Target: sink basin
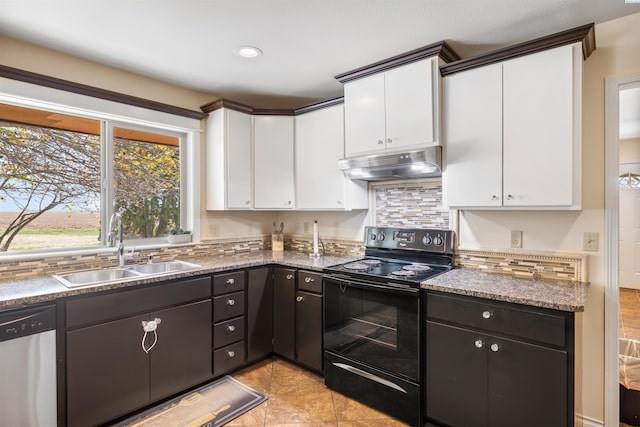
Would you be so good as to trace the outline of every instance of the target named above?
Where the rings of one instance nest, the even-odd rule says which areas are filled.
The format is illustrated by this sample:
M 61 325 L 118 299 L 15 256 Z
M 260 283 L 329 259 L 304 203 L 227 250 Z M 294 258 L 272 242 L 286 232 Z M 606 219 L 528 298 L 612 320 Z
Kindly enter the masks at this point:
M 147 264 L 141 264 L 133 265 L 129 267 L 132 271 L 146 275 L 151 274 L 158 274 L 167 273 L 190 270 L 191 269 L 200 268 L 200 266 L 198 265 L 182 261 L 166 261 L 168 262 L 163 262 Z
M 126 279 L 134 277 L 141 277 L 142 274 L 127 268 L 105 268 L 107 269 L 80 271 L 61 275 L 52 276 L 68 287 L 77 287 Z
M 77 271 L 59 275 L 52 276 L 67 287 L 71 288 L 129 280 L 153 276 L 159 276 L 176 272 L 200 268 L 201 266 L 194 264 L 178 260 L 148 264 L 140 264 L 122 267 L 115 267 L 91 270 Z

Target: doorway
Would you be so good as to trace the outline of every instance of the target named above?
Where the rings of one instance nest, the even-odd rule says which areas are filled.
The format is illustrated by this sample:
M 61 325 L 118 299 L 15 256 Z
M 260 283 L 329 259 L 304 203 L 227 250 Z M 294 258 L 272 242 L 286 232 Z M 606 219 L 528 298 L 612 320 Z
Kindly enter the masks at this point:
M 622 194 L 623 178 L 621 174 L 631 167 L 630 163 L 640 163 L 640 157 L 634 162 L 636 141 L 640 145 L 640 76 L 612 78 L 606 80 L 605 107 L 605 248 L 606 267 L 605 332 L 605 425 L 620 425 L 619 360 L 620 337 L 626 336 L 625 321 L 619 316 L 628 314 L 631 307 L 635 304 L 640 308 L 640 294 L 636 300 L 635 291 L 626 289 L 636 287 L 633 271 L 639 271 L 640 261 L 640 254 L 629 257 L 629 246 L 635 254 L 639 245 L 634 244 L 640 237 L 634 234 L 639 225 L 640 209 L 640 198 L 634 197 L 633 192 Z M 632 317 L 627 317 L 629 323 L 636 321 Z M 637 212 L 629 212 L 630 207 L 634 210 L 638 208 Z M 638 321 L 638 331 L 640 335 L 640 321 Z M 630 335 L 633 328 L 628 328 Z M 640 289 L 640 283 L 636 286 Z

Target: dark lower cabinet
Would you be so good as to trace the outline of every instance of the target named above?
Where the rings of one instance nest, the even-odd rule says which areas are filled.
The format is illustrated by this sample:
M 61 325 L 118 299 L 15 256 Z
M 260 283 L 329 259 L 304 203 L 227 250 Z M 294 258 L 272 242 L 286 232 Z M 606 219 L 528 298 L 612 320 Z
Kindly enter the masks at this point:
M 316 371 L 321 372 L 322 368 L 323 351 L 322 342 L 322 295 L 298 290 L 296 298 L 296 341 L 297 355 L 296 360 L 301 364 Z
M 483 427 L 560 427 L 573 426 L 573 317 L 548 310 L 496 303 L 478 299 L 446 296 L 427 294 L 427 315 L 425 342 L 425 413 L 429 421 L 436 425 L 456 427 L 474 426 Z M 537 341 L 525 340 L 518 337 L 492 333 L 492 329 L 503 330 L 522 331 L 523 335 L 536 337 Z M 537 320 L 550 316 L 558 318 L 545 325 Z M 549 329 L 549 324 L 559 327 L 560 331 Z M 564 345 L 551 344 L 560 342 Z
M 208 299 L 141 315 L 69 331 L 66 334 L 67 350 L 67 425 L 71 427 L 100 424 L 144 406 L 149 403 L 180 391 L 211 378 L 211 300 Z M 152 332 L 144 332 L 142 323 L 160 318 L 156 331 L 157 335 Z
M 274 290 L 272 272 L 272 268 L 266 267 L 248 270 L 247 305 L 247 362 L 251 363 L 264 358 L 272 354 L 273 350 L 273 296 Z
M 288 359 L 295 360 L 295 306 L 296 284 L 296 269 L 277 267 L 274 270 L 274 277 L 273 284 L 274 288 L 273 297 L 273 352 Z

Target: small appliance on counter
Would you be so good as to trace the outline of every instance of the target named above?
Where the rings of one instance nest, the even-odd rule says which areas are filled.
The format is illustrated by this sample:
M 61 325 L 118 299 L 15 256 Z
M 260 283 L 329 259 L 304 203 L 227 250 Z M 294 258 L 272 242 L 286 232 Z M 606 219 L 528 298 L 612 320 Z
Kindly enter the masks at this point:
M 312 258 L 318 258 L 322 256 L 322 255 L 319 250 L 319 239 L 318 224 L 318 220 L 314 221 L 313 232 L 313 252 L 308 255 Z
M 272 252 L 283 252 L 284 248 L 284 239 L 283 234 L 284 224 L 282 221 L 278 227 L 276 226 L 276 222 L 274 222 L 272 232 Z
M 323 275 L 324 293 L 324 371 L 325 383 L 329 388 L 392 416 L 413 426 L 422 425 L 421 394 L 420 283 L 426 279 L 449 271 L 453 265 L 453 246 L 454 232 L 449 230 L 378 227 L 365 227 L 365 257 L 357 261 L 326 268 Z

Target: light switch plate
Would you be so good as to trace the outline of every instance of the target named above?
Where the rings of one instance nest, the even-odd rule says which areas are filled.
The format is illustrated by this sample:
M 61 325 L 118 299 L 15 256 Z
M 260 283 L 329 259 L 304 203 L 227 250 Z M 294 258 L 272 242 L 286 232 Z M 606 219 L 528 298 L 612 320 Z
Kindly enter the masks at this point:
M 599 232 L 585 232 L 583 239 L 583 250 L 588 251 L 598 251 L 599 241 Z
M 523 234 L 524 233 L 520 230 L 511 230 L 510 244 L 510 248 L 522 248 Z

